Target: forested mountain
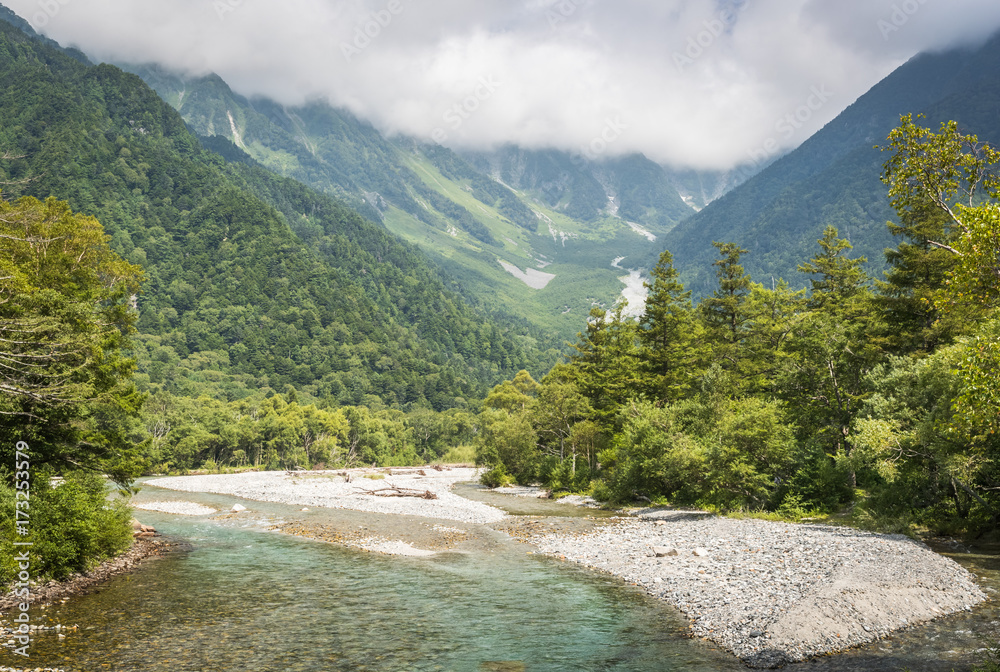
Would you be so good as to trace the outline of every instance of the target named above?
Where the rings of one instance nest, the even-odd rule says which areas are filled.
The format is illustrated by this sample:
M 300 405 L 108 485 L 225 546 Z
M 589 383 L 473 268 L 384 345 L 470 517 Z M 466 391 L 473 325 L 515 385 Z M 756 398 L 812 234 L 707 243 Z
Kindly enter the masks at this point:
M 108 65 L 92 66 L 0 20 L 0 155 L 0 179 L 5 199 L 26 195 L 65 199 L 75 211 L 98 218 L 110 236 L 114 250 L 146 271 L 142 293 L 137 298 L 139 380 L 183 394 L 235 399 L 267 387 L 281 391 L 289 386 L 335 403 L 427 404 L 441 410 L 479 397 L 498 377 L 538 361 L 535 341 L 524 328 L 485 320 L 447 289 L 435 269 L 414 249 L 337 201 L 289 179 L 278 177 L 249 161 L 228 163 L 216 153 L 205 151 L 179 115 L 138 77 Z
M 943 120 L 955 119 L 965 133 L 976 133 L 983 139 L 997 140 L 1000 128 L 996 114 L 1000 85 L 995 77 L 1000 67 L 1000 38 L 994 38 L 980 48 L 918 55 L 896 70 L 802 145 L 670 232 L 661 242 L 673 253 L 687 285 L 699 295 L 711 291 L 714 278 L 711 262 L 716 257 L 711 241 L 734 241 L 751 251 L 743 260 L 747 269 L 757 280 L 782 277 L 796 285 L 804 283 L 795 268 L 830 224 L 854 244 L 854 254 L 868 256 L 870 269 L 877 274 L 884 265 L 883 249 L 895 245 L 885 225 L 893 217 L 880 176 L 886 155 L 874 147 L 886 145 L 888 132 L 899 123 L 901 114 L 926 113 L 926 125 L 936 128 Z
M 376 129 L 347 112 L 319 101 L 289 109 L 265 98 L 248 99 L 235 93 L 218 76 L 188 77 L 151 65 L 122 65 L 140 76 L 177 110 L 200 136 L 227 139 L 263 166 L 345 200 L 356 209 L 427 252 L 457 281 L 452 287 L 468 299 L 495 312 L 510 312 L 567 338 L 575 334 L 592 304 L 610 305 L 622 290 L 623 269 L 638 267 L 633 262 L 656 250 L 655 238 L 694 212 L 678 194 L 678 183 L 690 186 L 692 205 L 697 205 L 718 188 L 699 184 L 689 176 L 678 178 L 641 156 L 593 161 L 559 152 L 523 152 L 513 147 L 489 154 L 458 155 L 447 148 L 402 137 L 384 138 Z M 518 166 L 528 161 L 527 171 Z

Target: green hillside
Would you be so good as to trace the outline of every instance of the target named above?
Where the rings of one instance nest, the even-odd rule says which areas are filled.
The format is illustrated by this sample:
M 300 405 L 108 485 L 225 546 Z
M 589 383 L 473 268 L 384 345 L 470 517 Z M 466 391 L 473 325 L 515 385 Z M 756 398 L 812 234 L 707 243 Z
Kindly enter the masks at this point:
M 495 315 L 514 315 L 564 339 L 575 335 L 593 304 L 612 305 L 625 287 L 621 279 L 631 261 L 646 257 L 657 247 L 651 237 L 664 232 L 692 213 L 660 167 L 639 156 L 574 166 L 568 155 L 559 154 L 553 180 L 575 179 L 575 187 L 564 195 L 524 184 L 483 166 L 477 157 L 462 157 L 445 148 L 404 138 L 385 139 L 376 129 L 347 112 L 319 102 L 289 109 L 263 98 L 247 99 L 235 93 L 217 76 L 190 78 L 148 66 L 122 66 L 144 78 L 201 136 L 226 138 L 263 166 L 345 200 L 353 207 L 427 253 L 457 281 L 450 288 Z M 623 269 L 611 266 L 618 257 L 625 257 Z
M 7 157 L 0 164 L 5 198 L 29 195 L 66 199 L 74 210 L 100 219 L 117 252 L 145 269 L 144 293 L 137 297 L 139 381 L 183 394 L 237 399 L 264 387 L 280 391 L 289 386 L 336 403 L 412 404 L 448 408 L 478 397 L 501 377 L 540 361 L 535 338 L 519 325 L 483 320 L 447 287 L 419 252 L 333 199 L 254 165 L 252 160 L 228 163 L 218 154 L 205 151 L 179 115 L 139 78 L 110 65 L 90 66 L 0 20 L 0 149 Z

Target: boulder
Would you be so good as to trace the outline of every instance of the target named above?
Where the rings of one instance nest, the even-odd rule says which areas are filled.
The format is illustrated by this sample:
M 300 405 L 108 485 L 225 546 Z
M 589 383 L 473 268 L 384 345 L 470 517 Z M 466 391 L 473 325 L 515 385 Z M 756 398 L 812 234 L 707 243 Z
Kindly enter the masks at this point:
M 710 554 L 708 550 L 702 547 L 698 547 L 693 551 L 693 555 L 700 557 L 708 557 Z
M 678 549 L 666 547 L 660 546 L 654 546 L 652 550 L 655 556 L 656 557 L 678 556 Z
M 240 512 L 246 510 L 246 507 L 242 505 L 237 503 L 236 505 L 235 503 L 231 509 L 231 512 Z

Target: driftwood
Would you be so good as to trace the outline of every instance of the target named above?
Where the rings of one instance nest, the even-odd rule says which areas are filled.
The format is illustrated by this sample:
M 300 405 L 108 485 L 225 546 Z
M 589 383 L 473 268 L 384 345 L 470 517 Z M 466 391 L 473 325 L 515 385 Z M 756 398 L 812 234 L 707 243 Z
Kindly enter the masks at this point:
M 428 490 L 420 491 L 422 490 L 396 487 L 389 487 L 378 490 L 361 490 L 366 494 L 375 496 L 390 497 L 416 497 L 430 500 L 439 498 L 436 494 Z

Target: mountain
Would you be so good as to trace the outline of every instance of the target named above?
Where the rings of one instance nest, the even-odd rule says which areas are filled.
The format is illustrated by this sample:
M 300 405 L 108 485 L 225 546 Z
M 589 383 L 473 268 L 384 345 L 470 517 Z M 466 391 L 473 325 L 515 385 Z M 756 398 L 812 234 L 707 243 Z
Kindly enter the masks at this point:
M 995 37 L 981 47 L 918 55 L 889 75 L 807 141 L 666 234 L 661 243 L 672 252 L 686 284 L 698 294 L 710 293 L 716 285 L 712 263 L 717 256 L 711 241 L 736 241 L 751 252 L 744 257 L 745 267 L 757 280 L 781 277 L 800 287 L 806 282 L 795 266 L 814 255 L 824 227 L 834 225 L 854 246 L 855 256 L 868 256 L 870 272 L 878 273 L 884 266 L 883 250 L 899 243 L 889 235 L 885 222 L 894 218 L 880 176 L 883 163 L 889 157 L 875 146 L 887 144 L 887 136 L 905 113 L 926 113 L 923 124 L 936 130 L 941 121 L 956 119 L 964 132 L 978 133 L 981 139 L 1000 140 L 1000 124 L 995 112 L 1000 106 L 1000 37 Z
M 198 136 L 225 138 L 261 165 L 337 197 L 429 254 L 456 281 L 450 288 L 492 313 L 511 313 L 564 338 L 575 336 L 592 305 L 611 305 L 623 290 L 623 277 L 634 290 L 638 276 L 627 271 L 655 251 L 657 238 L 695 211 L 681 197 L 668 171 L 641 156 L 591 161 L 559 152 L 530 152 L 508 147 L 489 153 L 459 155 L 446 148 L 404 137 L 387 138 L 348 112 L 319 101 L 288 108 L 268 99 L 241 97 L 217 76 L 188 77 L 153 65 L 121 65 L 141 77 L 181 114 Z
M 281 391 L 290 385 L 313 397 L 346 404 L 428 405 L 439 409 L 462 405 L 521 368 L 545 369 L 558 354 L 539 352 L 537 333 L 520 324 L 487 319 L 455 295 L 420 252 L 330 196 L 266 170 L 236 147 L 215 146 L 235 162 L 204 149 L 179 114 L 137 77 L 108 64 L 94 66 L 7 21 L 0 21 L 0 166 L 4 198 L 53 196 L 68 201 L 74 210 L 99 218 L 117 252 L 145 269 L 144 292 L 137 299 L 139 334 L 135 340 L 139 383 L 180 393 L 234 399 L 268 388 Z

